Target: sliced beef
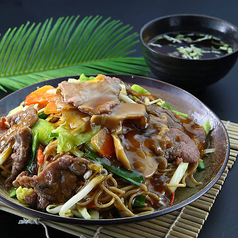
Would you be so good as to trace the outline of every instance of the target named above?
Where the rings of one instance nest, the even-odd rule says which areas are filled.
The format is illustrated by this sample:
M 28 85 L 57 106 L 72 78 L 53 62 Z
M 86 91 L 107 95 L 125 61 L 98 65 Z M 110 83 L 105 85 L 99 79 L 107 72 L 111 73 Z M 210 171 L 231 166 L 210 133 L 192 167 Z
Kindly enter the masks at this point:
M 37 111 L 32 107 L 27 107 L 22 110 L 16 113 L 11 116 L 1 118 L 0 126 L 1 130 L 0 137 L 0 154 L 6 149 L 9 144 L 12 146 L 13 152 L 11 156 L 12 160 L 12 168 L 11 173 L 7 180 L 5 184 L 8 189 L 11 185 L 11 183 L 16 177 L 24 168 L 28 162 L 30 158 L 32 138 L 32 133 L 30 127 L 34 125 L 38 119 Z
M 6 118 L 4 117 L 2 117 L 0 121 L 0 136 L 6 132 L 10 127 L 9 126 L 7 122 L 6 124 Z
M 182 117 L 180 120 L 183 126 L 184 130 L 196 143 L 199 149 L 201 150 L 207 147 L 207 136 L 205 131 L 204 128 L 198 125 L 193 122 L 188 123 L 187 119 Z
M 10 156 L 13 160 L 12 168 L 11 171 L 11 175 L 6 179 L 5 184 L 6 188 L 10 188 L 13 182 L 20 172 L 22 172 L 28 163 L 31 154 L 32 136 L 32 132 L 30 128 L 28 127 L 23 127 L 19 129 L 14 138 L 15 141 L 12 147 L 15 152 Z
M 64 100 L 67 103 L 73 104 L 75 106 L 80 110 L 91 115 L 96 115 L 104 113 L 109 113 L 111 110 L 111 108 L 120 103 L 119 99 L 119 95 L 121 88 L 119 84 L 117 79 L 111 78 L 106 76 L 99 81 L 93 82 L 88 81 L 79 83 L 63 82 L 59 84 L 59 87 Z
M 22 186 L 31 188 L 35 189 L 32 195 L 25 196 L 24 200 L 25 199 L 31 206 L 41 210 L 45 209 L 47 205 L 54 203 L 59 204 L 64 203 L 75 194 L 80 185 L 78 184 L 83 181 L 83 176 L 88 169 L 88 160 L 81 158 L 75 158 L 69 155 L 64 155 L 48 165 L 39 175 L 30 176 L 26 172 L 22 172 L 16 179 L 12 184 L 16 187 Z
M 157 120 L 159 120 L 167 125 L 169 129 L 167 133 L 160 142 L 160 146 L 164 142 L 163 146 L 164 151 L 164 155 L 168 162 L 174 162 L 178 164 L 183 161 L 183 162 L 196 163 L 200 158 L 200 152 L 204 148 L 206 139 L 206 135 L 204 129 L 196 124 L 191 120 L 182 116 L 175 114 L 171 111 L 167 109 L 160 107 L 156 105 L 151 105 L 147 107 L 147 112 L 151 114 L 156 116 Z
M 4 117 L 0 120 L 3 122 L 4 120 L 9 126 L 7 130 L 5 129 L 0 135 L 0 153 L 3 151 L 10 142 L 14 141 L 14 139 L 19 130 L 23 127 L 30 127 L 34 125 L 37 121 L 39 119 L 37 113 L 36 109 L 32 107 L 26 107 L 25 109 L 5 118 Z
M 168 126 L 172 126 L 181 127 L 180 121 L 172 111 L 153 104 L 154 105 L 150 105 L 146 107 L 148 108 L 146 109 L 148 113 L 153 115 L 159 118 L 160 118 L 161 122 L 167 124 Z
M 174 127 L 179 129 L 184 132 L 191 138 L 192 138 L 198 147 L 200 151 L 204 149 L 207 145 L 206 134 L 204 128 L 196 124 L 195 122 L 188 118 L 186 118 L 178 114 L 176 114 L 169 110 L 158 106 L 156 105 L 151 105 L 147 107 L 147 112 L 160 118 L 162 123 L 166 124 L 170 127 Z
M 196 163 L 200 158 L 200 153 L 198 148 L 194 141 L 186 134 L 184 132 L 177 128 L 170 128 L 169 132 L 167 134 L 168 138 L 171 139 L 172 143 L 171 147 L 167 149 L 165 153 L 165 157 L 167 158 L 169 162 L 175 162 L 178 164 L 183 161 L 183 162 Z
M 6 119 L 7 121 L 10 126 L 11 127 L 15 125 L 27 126 L 30 127 L 34 125 L 37 122 L 38 118 L 37 112 L 35 108 L 31 107 L 25 107 L 24 109 L 12 115 L 7 117 Z
M 149 114 L 149 118 L 146 130 L 147 134 L 148 132 L 153 133 L 155 130 L 160 136 L 161 134 L 161 136 L 166 134 L 169 130 L 168 126 L 167 125 L 167 118 L 162 118 L 162 119 L 156 116 L 150 115 Z

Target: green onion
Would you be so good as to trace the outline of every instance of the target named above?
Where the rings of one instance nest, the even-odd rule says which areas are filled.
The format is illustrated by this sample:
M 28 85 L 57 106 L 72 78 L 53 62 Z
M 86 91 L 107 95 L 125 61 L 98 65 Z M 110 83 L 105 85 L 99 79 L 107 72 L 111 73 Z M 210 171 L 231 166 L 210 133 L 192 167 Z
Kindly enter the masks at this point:
M 16 188 L 15 187 L 11 187 L 10 191 L 9 192 L 9 196 L 12 198 L 16 196 Z
M 135 184 L 136 185 L 141 186 L 145 178 L 144 176 L 140 174 L 126 169 L 122 167 L 112 163 L 110 160 L 103 156 L 96 154 L 95 153 L 91 151 L 87 151 L 84 155 L 100 163 L 106 168 L 113 173 L 114 173 L 123 178 Z
M 145 201 L 146 197 L 145 195 L 138 195 L 133 199 L 132 203 L 132 207 L 143 207 L 145 205 Z
M 167 109 L 168 109 L 173 112 L 177 114 L 181 115 L 187 118 L 188 116 L 188 114 L 185 114 L 181 112 L 171 109 L 170 105 L 167 103 L 166 102 Z
M 39 137 L 39 132 L 35 131 L 37 132 L 33 132 L 33 137 L 32 148 L 32 152 L 31 159 L 26 169 L 29 171 L 30 171 L 34 162 L 36 156 L 36 152 L 38 147 Z
M 135 84 L 131 86 L 131 89 L 136 92 L 140 94 L 143 94 L 150 95 L 150 92 L 144 88 L 136 84 Z
M 47 118 L 49 114 L 45 114 L 43 110 L 42 113 L 41 111 L 38 115 L 39 118 L 43 119 Z
M 198 161 L 198 165 L 197 170 L 200 171 L 204 170 L 205 169 L 205 165 L 204 165 L 203 161 L 200 161 L 199 163 Z
M 171 193 L 174 193 L 177 188 L 178 186 L 179 188 L 179 184 L 186 172 L 188 167 L 189 163 L 185 162 L 181 162 L 176 169 L 170 181 L 167 185 L 168 188 Z
M 211 125 L 210 124 L 209 119 L 202 125 L 200 126 L 203 127 L 206 133 L 206 136 L 208 134 L 211 129 Z
M 53 133 L 53 132 L 49 134 L 48 137 L 51 138 L 58 137 L 59 135 L 59 133 Z

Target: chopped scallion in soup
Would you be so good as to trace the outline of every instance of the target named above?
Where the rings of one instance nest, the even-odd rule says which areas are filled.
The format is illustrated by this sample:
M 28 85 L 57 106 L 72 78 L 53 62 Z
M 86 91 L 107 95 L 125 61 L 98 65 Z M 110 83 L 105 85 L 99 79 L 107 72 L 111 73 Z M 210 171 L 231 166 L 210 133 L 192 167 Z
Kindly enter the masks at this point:
M 216 37 L 208 34 L 198 33 L 169 33 L 167 34 L 162 34 L 155 37 L 149 41 L 148 46 L 153 49 L 157 51 L 168 55 L 174 57 L 189 59 L 204 59 L 215 58 L 220 57 L 233 52 L 232 47 L 228 44 L 224 43 L 223 41 Z

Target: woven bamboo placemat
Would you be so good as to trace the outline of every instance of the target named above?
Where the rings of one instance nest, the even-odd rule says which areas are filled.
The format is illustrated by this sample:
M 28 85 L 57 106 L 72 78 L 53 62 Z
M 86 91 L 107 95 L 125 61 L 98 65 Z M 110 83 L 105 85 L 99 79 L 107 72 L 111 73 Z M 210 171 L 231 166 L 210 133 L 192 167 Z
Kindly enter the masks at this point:
M 134 223 L 105 226 L 101 227 L 97 226 L 80 225 L 59 223 L 57 222 L 45 220 L 39 220 L 35 217 L 12 208 L 0 202 L 0 210 L 2 210 L 19 216 L 30 221 L 37 221 L 45 225 L 82 238 L 93 238 L 91 237 L 110 238 L 114 237 L 121 238 L 129 238 L 133 237 L 142 238 L 156 238 L 160 237 L 171 238 L 193 238 L 197 237 L 203 225 L 207 218 L 215 200 L 226 178 L 236 159 L 238 151 L 238 124 L 227 121 L 222 121 L 227 129 L 230 141 L 230 156 L 226 167 L 222 175 L 215 185 L 205 194 L 197 200 L 181 209 L 159 217 L 144 221 Z

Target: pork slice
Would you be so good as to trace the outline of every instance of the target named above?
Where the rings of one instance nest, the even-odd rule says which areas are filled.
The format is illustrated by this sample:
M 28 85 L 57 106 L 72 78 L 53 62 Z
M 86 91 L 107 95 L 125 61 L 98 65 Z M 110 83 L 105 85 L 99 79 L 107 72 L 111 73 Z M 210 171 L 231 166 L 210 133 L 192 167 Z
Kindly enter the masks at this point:
M 80 181 L 84 181 L 83 176 L 88 169 L 88 160 L 79 157 L 75 158 L 69 155 L 64 155 L 48 165 L 41 173 L 32 177 L 27 174 L 23 171 L 12 184 L 16 187 L 22 186 L 27 187 L 35 189 L 34 190 L 33 194 L 25 196 L 25 200 L 33 207 L 35 207 L 40 210 L 44 210 L 48 205 L 53 203 L 58 204 L 64 203 L 75 194 L 79 186 Z
M 143 104 L 125 103 L 121 103 L 113 108 L 111 113 L 109 114 L 94 115 L 91 119 L 91 123 L 96 125 L 100 125 L 107 128 L 112 131 L 117 131 L 121 126 L 124 120 L 130 120 L 132 124 L 133 123 L 142 124 L 142 119 L 144 119 L 147 115 L 146 110 L 145 112 L 145 107 Z
M 200 157 L 200 153 L 198 148 L 194 141 L 186 134 L 184 132 L 177 128 L 172 127 L 167 134 L 168 138 L 172 141 L 172 147 L 168 148 L 165 154 L 169 162 L 174 162 L 174 161 L 178 163 L 182 162 L 195 163 L 199 161 Z
M 87 82 L 75 83 L 67 82 L 65 81 L 59 84 L 59 87 L 64 100 L 67 103 L 73 104 L 75 106 L 80 110 L 91 115 L 98 115 L 103 113 L 107 113 L 111 112 L 111 108 L 120 103 L 119 99 L 119 95 L 121 88 L 117 80 L 109 77 L 105 77 L 99 81 L 95 82 L 85 81 Z

